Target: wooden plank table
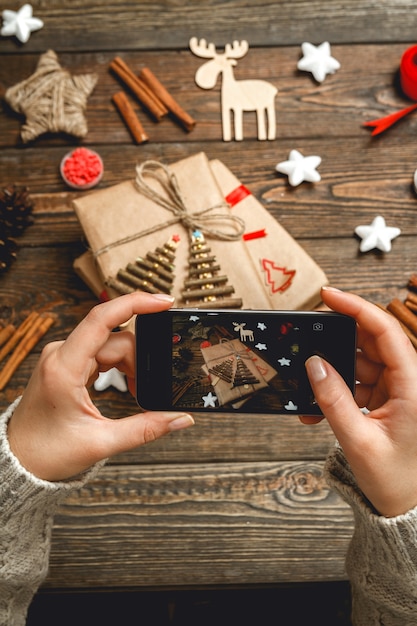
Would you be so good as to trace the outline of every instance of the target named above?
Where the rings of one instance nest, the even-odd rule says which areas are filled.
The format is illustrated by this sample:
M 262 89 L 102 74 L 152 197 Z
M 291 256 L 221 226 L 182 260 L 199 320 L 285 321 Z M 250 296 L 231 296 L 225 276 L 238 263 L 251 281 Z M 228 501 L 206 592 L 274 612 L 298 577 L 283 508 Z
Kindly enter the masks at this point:
M 89 131 L 83 143 L 99 152 L 106 166 L 101 189 L 133 177 L 135 163 L 151 158 L 169 163 L 201 151 L 224 162 L 327 273 L 331 284 L 385 304 L 395 297 L 404 298 L 408 277 L 416 270 L 417 204 L 412 182 L 416 165 L 417 118 L 412 114 L 377 139 L 361 124 L 411 104 L 396 88 L 401 53 L 413 43 L 417 26 L 417 9 L 413 1 L 297 2 L 291 0 L 178 2 L 167 0 L 161 3 L 89 0 L 81 2 L 33 1 L 34 14 L 46 24 L 23 46 L 11 38 L 0 38 L 0 85 L 3 90 L 33 73 L 40 54 L 51 48 L 57 52 L 61 65 L 75 74 L 95 72 L 100 77 L 86 109 Z M 335 439 L 326 423 L 316 426 L 302 426 L 295 416 L 217 416 L 198 414 L 194 428 L 112 459 L 97 478 L 67 500 L 55 518 L 50 572 L 45 589 L 181 588 L 266 585 L 292 582 L 345 580 L 344 557 L 353 528 L 351 510 L 326 486 L 322 473 L 324 460 Z M 57 322 L 20 367 L 0 397 L 2 410 L 23 390 L 44 342 L 63 338 L 98 300 L 72 269 L 73 260 L 86 249 L 83 233 L 70 204 L 77 194 L 68 189 L 59 176 L 59 161 L 76 142 L 62 135 L 46 135 L 26 146 L 18 139 L 22 119 L 4 106 L 0 113 L 0 182 L 28 186 L 35 203 L 33 224 L 22 237 L 16 262 L 0 279 L 0 322 L 20 322 L 31 309 L 46 309 L 57 315 Z M 254 116 L 244 117 L 244 142 L 222 142 L 220 115 L 220 82 L 209 92 L 195 86 L 194 75 L 202 61 L 190 53 L 188 43 L 191 36 L 203 37 L 221 47 L 235 39 L 247 39 L 251 48 L 235 70 L 238 78 L 262 78 L 278 86 L 276 141 L 257 141 Z M 158 124 L 139 112 L 150 142 L 136 147 L 110 101 L 120 86 L 108 66 L 116 55 L 122 56 L 134 70 L 148 65 L 198 123 L 190 134 L 168 119 Z M 342 67 L 320 85 L 296 67 L 302 41 L 318 44 L 328 40 Z M 292 188 L 274 168 L 293 149 L 321 156 L 321 182 Z M 388 255 L 375 250 L 361 255 L 354 227 L 371 222 L 378 214 L 403 231 Z M 136 411 L 135 401 L 115 390 L 91 393 L 104 414 L 117 417 Z M 20 4 L 12 0 L 7 7 L 16 10 Z

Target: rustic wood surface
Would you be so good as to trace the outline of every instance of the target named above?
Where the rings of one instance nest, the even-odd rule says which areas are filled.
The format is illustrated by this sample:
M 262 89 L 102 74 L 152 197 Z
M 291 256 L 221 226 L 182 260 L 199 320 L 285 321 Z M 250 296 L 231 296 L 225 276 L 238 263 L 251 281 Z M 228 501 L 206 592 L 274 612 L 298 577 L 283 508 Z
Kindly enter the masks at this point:
M 223 161 L 325 270 L 332 284 L 384 304 L 404 294 L 409 275 L 416 271 L 417 207 L 412 181 L 416 166 L 416 114 L 407 117 L 376 139 L 361 124 L 411 104 L 398 88 L 398 70 L 402 52 L 413 43 L 417 27 L 417 9 L 414 1 L 254 1 L 156 2 L 35 0 L 31 6 L 46 25 L 21 46 L 12 38 L 0 38 L 0 87 L 2 91 L 32 74 L 41 53 L 54 48 L 62 65 L 74 74 L 97 72 L 99 81 L 87 104 L 88 135 L 83 143 L 100 152 L 106 166 L 101 188 L 132 178 L 135 163 L 150 158 L 172 162 L 200 151 Z M 321 471 L 334 439 L 328 425 L 302 426 L 295 417 L 202 415 L 197 415 L 195 428 L 112 459 L 98 477 L 63 505 L 55 521 L 48 588 L 175 588 L 344 579 L 344 556 L 353 527 L 350 510 L 326 485 Z M 0 397 L 1 410 L 23 390 L 43 343 L 63 338 L 98 300 L 73 272 L 72 261 L 85 250 L 86 242 L 70 203 L 77 196 L 66 187 L 59 175 L 59 161 L 76 142 L 71 137 L 46 135 L 25 146 L 18 138 L 22 119 L 4 104 L 0 112 L 0 184 L 28 185 L 35 202 L 34 223 L 21 239 L 16 263 L 0 280 L 0 322 L 20 322 L 32 308 L 56 313 L 58 322 L 20 367 Z M 196 87 L 193 76 L 202 62 L 187 49 L 190 36 L 206 37 L 220 48 L 234 39 L 248 39 L 250 52 L 236 65 L 236 78 L 263 78 L 277 86 L 277 140 L 269 142 L 256 141 L 255 116 L 244 116 L 244 142 L 222 142 L 220 118 L 220 82 L 209 92 Z M 168 118 L 157 124 L 137 107 L 150 142 L 134 146 L 110 99 L 120 87 L 108 64 L 118 54 L 136 71 L 148 65 L 198 123 L 189 134 Z M 292 188 L 274 168 L 293 149 L 322 156 L 321 182 Z M 296 71 L 302 41 L 318 44 L 327 39 L 342 68 L 318 85 L 309 73 Z M 403 231 L 388 255 L 375 250 L 362 255 L 353 228 L 379 215 Z M 137 410 L 134 400 L 112 390 L 92 395 L 105 414 L 116 418 Z M 16 10 L 20 4 L 12 0 L 7 7 Z

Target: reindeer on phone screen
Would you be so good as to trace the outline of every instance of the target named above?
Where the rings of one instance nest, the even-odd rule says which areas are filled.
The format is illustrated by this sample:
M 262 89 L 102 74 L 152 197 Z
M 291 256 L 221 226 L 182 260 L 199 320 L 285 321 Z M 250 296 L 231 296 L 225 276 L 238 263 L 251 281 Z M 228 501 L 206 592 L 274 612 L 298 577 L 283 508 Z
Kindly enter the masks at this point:
M 198 57 L 210 59 L 196 71 L 195 80 L 198 86 L 204 89 L 210 89 L 215 86 L 218 75 L 222 73 L 221 101 L 222 115 L 223 140 L 228 141 L 232 140 L 231 123 L 231 113 L 233 113 L 234 121 L 234 138 L 238 141 L 243 140 L 243 111 L 256 111 L 259 140 L 273 140 L 276 136 L 275 107 L 274 100 L 278 90 L 274 85 L 262 80 L 234 80 L 233 67 L 237 63 L 236 59 L 242 58 L 248 52 L 248 42 L 244 40 L 240 42 L 234 41 L 232 45 L 226 44 L 224 53 L 217 53 L 213 43 L 208 44 L 203 38 L 199 41 L 194 36 L 189 43 L 191 51 Z M 266 117 L 268 129 L 266 129 Z
M 254 334 L 253 330 L 244 328 L 246 326 L 246 322 L 239 323 L 235 322 L 232 322 L 234 327 L 235 331 L 240 333 L 240 340 L 243 342 L 250 341 L 254 342 Z

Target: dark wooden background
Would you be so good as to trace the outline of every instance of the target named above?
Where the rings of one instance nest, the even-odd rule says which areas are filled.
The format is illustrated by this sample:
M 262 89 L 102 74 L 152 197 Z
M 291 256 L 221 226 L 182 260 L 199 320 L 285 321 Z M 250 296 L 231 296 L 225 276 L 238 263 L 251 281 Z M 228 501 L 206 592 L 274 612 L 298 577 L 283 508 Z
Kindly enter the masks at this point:
M 416 271 L 417 204 L 412 182 L 417 163 L 417 116 L 412 114 L 376 139 L 361 123 L 379 117 L 411 104 L 398 88 L 398 70 L 402 53 L 416 41 L 417 8 L 413 0 L 350 1 L 240 0 L 110 2 L 78 0 L 34 0 L 34 14 L 46 23 L 24 46 L 12 38 L 0 38 L 0 90 L 22 81 L 34 71 L 40 54 L 51 48 L 57 52 L 61 65 L 75 74 L 97 72 L 99 81 L 87 104 L 88 135 L 82 143 L 100 152 L 106 166 L 101 188 L 132 178 L 136 162 L 151 158 L 169 163 L 201 151 L 224 162 L 326 271 L 331 284 L 386 305 L 393 297 L 403 298 L 408 277 Z M 194 428 L 111 460 L 97 479 L 69 498 L 55 519 L 50 573 L 43 590 L 177 589 L 249 587 L 294 583 L 345 581 L 344 556 L 352 530 L 351 510 L 326 486 L 321 468 L 334 439 L 327 425 L 302 426 L 295 417 L 219 417 L 199 414 Z M 75 196 L 59 178 L 59 161 L 77 141 L 65 136 L 44 136 L 25 146 L 18 137 L 22 120 L 4 105 L 0 112 L 0 184 L 27 185 L 35 202 L 34 223 L 21 238 L 17 261 L 6 275 L 0 277 L 0 322 L 19 322 L 33 308 L 53 311 L 59 319 L 37 350 L 26 359 L 0 397 L 1 410 L 22 392 L 44 341 L 63 338 L 98 300 L 72 270 L 72 263 L 87 245 L 70 203 Z M 221 140 L 220 81 L 211 92 L 198 89 L 193 78 L 202 61 L 190 53 L 187 43 L 192 36 L 203 37 L 221 47 L 235 39 L 248 39 L 250 52 L 236 65 L 236 78 L 262 78 L 276 85 L 277 139 L 269 142 L 257 141 L 254 115 L 245 114 L 244 141 L 225 143 Z M 144 112 L 138 112 L 151 141 L 139 147 L 133 144 L 110 99 L 121 86 L 109 71 L 109 62 L 118 54 L 135 70 L 148 65 L 198 123 L 193 133 L 186 133 L 168 118 L 156 125 Z M 342 68 L 319 85 L 310 74 L 296 70 L 303 40 L 318 44 L 328 40 Z M 317 154 L 322 158 L 320 183 L 290 187 L 285 176 L 277 174 L 274 166 L 294 148 L 306 155 Z M 353 229 L 379 215 L 403 231 L 388 255 L 375 250 L 362 255 Z M 136 411 L 135 402 L 117 391 L 92 393 L 104 413 L 115 418 Z M 6 8 L 17 9 L 21 4 L 11 0 Z

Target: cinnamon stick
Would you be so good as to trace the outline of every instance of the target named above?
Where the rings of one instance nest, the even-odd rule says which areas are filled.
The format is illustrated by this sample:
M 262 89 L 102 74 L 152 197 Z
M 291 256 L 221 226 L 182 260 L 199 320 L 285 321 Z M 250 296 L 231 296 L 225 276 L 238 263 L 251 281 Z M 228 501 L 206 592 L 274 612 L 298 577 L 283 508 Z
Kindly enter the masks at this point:
M 412 292 L 408 292 L 406 298 L 406 300 L 411 302 L 417 305 L 417 294 Z
M 407 308 L 412 311 L 413 311 L 415 315 L 417 312 L 417 304 L 408 298 L 407 298 L 404 303 Z
M 157 121 L 160 121 L 162 117 L 168 113 L 167 109 L 161 102 L 149 89 L 143 81 L 138 78 L 123 60 L 119 57 L 115 57 L 110 64 L 110 68 L 134 94 L 138 99 L 148 110 Z
M 143 80 L 143 81 L 183 126 L 189 133 L 195 127 L 196 122 L 176 101 L 168 91 L 157 78 L 149 68 L 143 67 L 139 74 L 139 78 Z
M 119 92 L 112 95 L 112 100 L 136 143 L 141 144 L 149 140 L 149 138 L 144 129 L 136 114 L 125 93 L 123 92 Z
M 394 298 L 387 306 L 388 311 L 389 311 L 400 321 L 417 337 L 417 316 L 407 308 L 403 302 L 397 298 Z
M 3 390 L 19 366 L 32 350 L 39 341 L 46 333 L 55 321 L 53 317 L 42 317 L 38 316 L 35 320 L 34 323 L 29 326 L 4 367 L 0 372 L 0 391 Z
M 407 336 L 416 350 L 417 350 L 417 338 L 413 333 L 413 332 L 406 327 L 395 315 L 388 310 L 388 308 L 382 305 L 378 304 L 377 306 L 383 310 L 388 313 L 393 317 L 395 317 L 400 324 L 401 327 L 403 331 Z
M 417 289 L 417 274 L 412 274 L 409 279 L 407 286 L 408 288 L 413 290 L 416 291 Z
M 40 315 L 36 312 L 31 312 L 26 318 L 20 325 L 15 332 L 5 344 L 0 351 L 0 362 L 8 355 L 22 338 L 30 327 Z
M 0 346 L 4 345 L 10 338 L 12 336 L 16 329 L 15 328 L 12 324 L 8 324 L 8 325 L 0 330 Z

